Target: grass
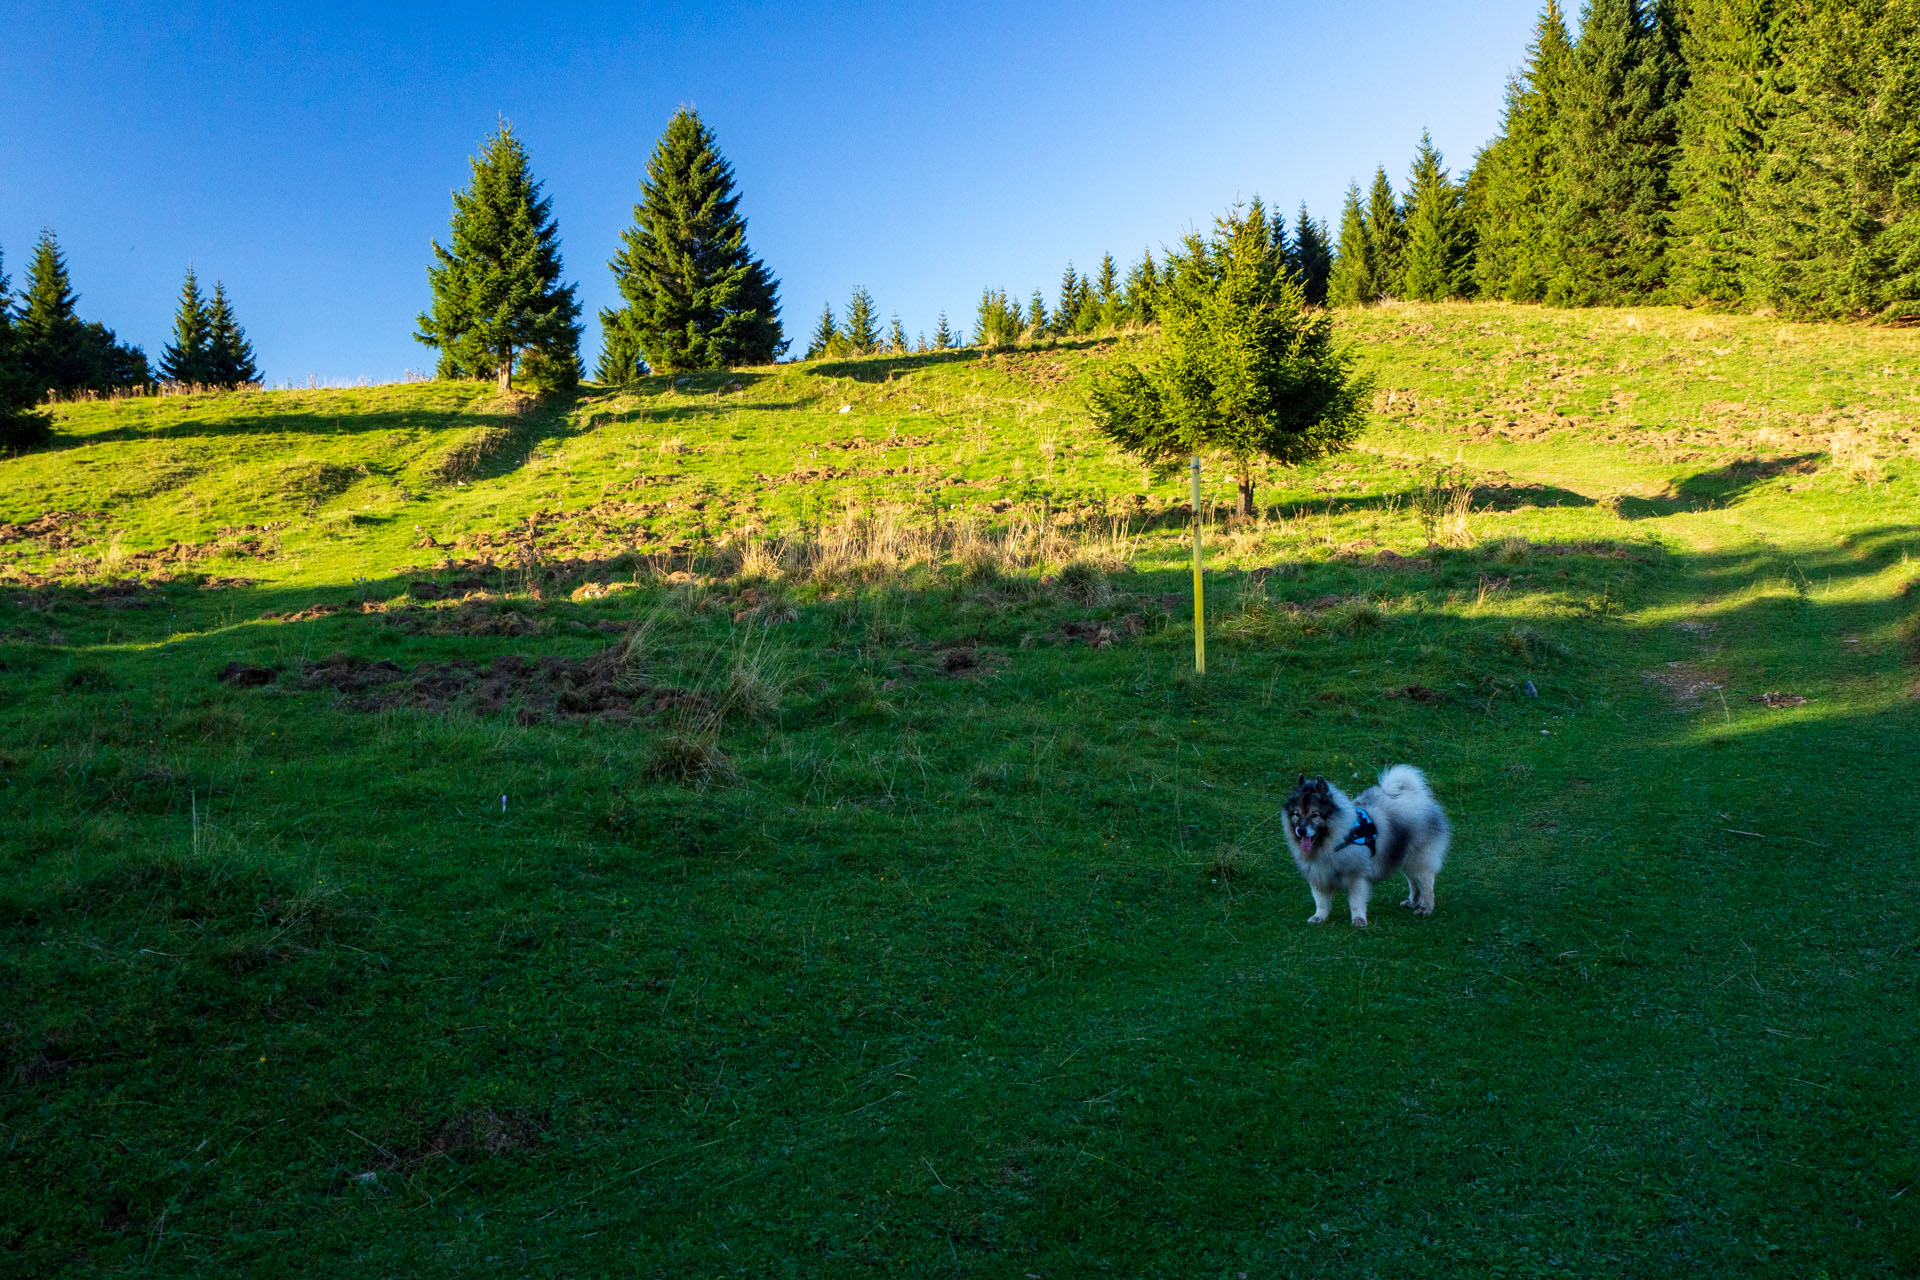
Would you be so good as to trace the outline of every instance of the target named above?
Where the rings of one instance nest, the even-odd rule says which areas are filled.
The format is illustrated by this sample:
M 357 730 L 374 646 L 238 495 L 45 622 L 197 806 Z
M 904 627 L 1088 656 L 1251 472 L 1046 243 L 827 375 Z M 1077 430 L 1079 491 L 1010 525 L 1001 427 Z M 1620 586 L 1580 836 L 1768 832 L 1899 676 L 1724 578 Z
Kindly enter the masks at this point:
M 1375 427 L 1351 455 L 1262 480 L 1259 520 L 1227 522 L 1231 482 L 1211 475 L 1209 675 L 1192 677 L 1181 480 L 1157 483 L 1091 436 L 1073 388 L 1115 342 L 796 366 L 606 391 L 524 413 L 462 383 L 61 406 L 56 447 L 0 464 L 0 1257 L 19 1274 L 635 1273 L 653 1275 L 1910 1274 L 1920 1266 L 1916 1156 L 1915 821 L 1902 803 L 1917 739 L 1919 334 L 1688 314 L 1406 305 L 1341 316 L 1380 383 Z M 1459 832 L 1433 917 L 1315 928 L 1273 818 L 1300 769 L 1355 785 L 1399 759 L 1427 768 Z

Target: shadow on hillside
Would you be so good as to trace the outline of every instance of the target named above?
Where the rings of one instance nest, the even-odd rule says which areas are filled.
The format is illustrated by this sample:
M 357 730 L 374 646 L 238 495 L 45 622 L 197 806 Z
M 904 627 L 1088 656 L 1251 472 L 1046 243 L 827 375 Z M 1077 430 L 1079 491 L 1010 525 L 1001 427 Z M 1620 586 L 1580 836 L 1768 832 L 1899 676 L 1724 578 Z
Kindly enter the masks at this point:
M 884 383 L 898 376 L 922 370 L 977 361 L 988 352 L 978 348 L 966 347 L 926 353 L 817 361 L 805 363 L 807 374 L 819 377 L 847 378 L 861 383 Z
M 1818 473 L 1826 455 L 1810 452 L 1769 458 L 1743 458 L 1722 466 L 1698 472 L 1679 481 L 1672 488 L 1679 497 L 1704 499 L 1726 505 L 1744 496 L 1764 482 L 1785 476 L 1806 476 Z
M 1597 500 L 1565 488 L 1546 484 L 1490 482 L 1474 485 L 1470 494 L 1473 509 L 1509 512 L 1523 509 L 1570 508 L 1587 508 L 1599 505 Z M 1336 493 L 1289 498 L 1278 503 L 1262 504 L 1269 517 L 1291 518 L 1344 511 L 1407 511 L 1427 490 L 1410 488 L 1391 492 L 1376 492 L 1346 496 Z
M 420 409 L 332 414 L 308 411 L 190 420 L 144 428 L 122 427 L 83 434 L 57 433 L 43 451 L 54 452 L 98 444 L 146 441 L 286 436 L 306 437 L 357 436 L 380 432 L 452 432 L 483 426 L 509 426 L 522 433 L 532 431 L 550 434 L 564 427 L 576 400 L 572 396 L 549 398 L 524 414 L 492 413 L 481 410 L 438 410 Z
M 714 394 L 727 391 L 748 389 L 774 375 L 763 371 L 745 370 L 710 370 L 678 374 L 649 374 L 631 382 L 615 384 L 582 383 L 582 393 L 589 396 L 611 396 L 626 393 L 645 395 L 651 397 L 672 393 L 686 395 Z
M 1084 351 L 1117 343 L 1116 334 L 1067 337 L 1038 342 L 995 347 L 968 346 L 934 352 L 819 361 L 805 364 L 806 371 L 814 376 L 844 378 L 864 383 L 882 383 L 898 376 L 944 365 L 973 362 L 990 363 L 998 359 L 1043 358 L 1052 353 Z
M 796 1124 L 835 1143 L 885 1103 L 888 1124 L 937 1135 L 980 1108 L 964 1139 L 1064 1153 L 1038 1172 L 1036 1193 L 1103 1197 L 1142 1218 L 1188 1187 L 1195 1159 L 1245 1160 L 1227 1147 L 1153 1164 L 1157 1129 L 1128 1150 L 1127 1182 L 1088 1183 L 1079 1162 L 1090 1096 L 1138 1065 L 1134 1038 L 1150 1035 L 1180 1072 L 1218 1054 L 1222 1079 L 1285 1071 L 1304 1051 L 1265 1032 L 1280 1015 L 1311 1022 L 1329 996 L 1445 968 L 1458 1036 L 1405 1050 L 1477 1094 L 1503 1035 L 1554 1070 L 1457 1126 L 1428 1104 L 1434 1146 L 1530 1141 L 1554 1160 L 1582 1160 L 1624 1097 L 1645 1123 L 1720 1125 L 1740 1168 L 1782 1158 L 1773 1133 L 1739 1108 L 1795 1073 L 1876 1106 L 1877 1059 L 1846 1075 L 1852 1029 L 1911 1025 L 1911 816 L 1881 809 L 1909 773 L 1913 708 L 1777 711 L 1751 698 L 1816 677 L 1849 632 L 1883 628 L 1920 601 L 1823 602 L 1736 594 L 1779 557 L 1762 548 L 1672 557 L 1636 584 L 1637 604 L 1702 600 L 1697 628 L 1551 613 L 1528 624 L 1623 666 L 1533 649 L 1529 631 L 1455 608 L 1404 619 L 1454 667 L 1424 698 L 1401 676 L 1353 676 L 1329 605 L 1312 634 L 1266 645 L 1274 660 L 1189 679 L 1177 598 L 1159 634 L 1067 630 L 1097 607 L 1056 597 L 1045 620 L 957 611 L 992 587 L 896 589 L 910 607 L 812 606 L 768 636 L 850 690 L 802 694 L 777 726 L 726 730 L 744 782 L 698 790 L 647 780 L 643 770 L 672 713 L 644 708 L 602 721 L 558 686 L 615 637 L 567 631 L 396 639 L 383 615 L 337 614 L 95 653 L 75 648 L 8 666 L 0 716 L 18 734 L 38 715 L 68 738 L 9 741 L 6 940 L 28 990 L 58 995 L 4 1046 L 15 1100 L 86 1152 L 140 1139 L 102 1105 L 209 1062 L 202 1087 L 173 1088 L 155 1123 L 193 1136 L 256 1103 L 225 1089 L 233 1060 L 295 1027 L 303 1063 L 341 1055 L 339 1105 L 296 1107 L 259 1137 L 268 1174 L 314 1159 L 316 1200 L 367 1163 L 363 1131 L 403 1152 L 440 1122 L 403 1091 L 386 1130 L 353 1118 L 355 1081 L 445 1083 L 448 1095 L 636 1111 L 616 1150 L 550 1141 L 537 1162 L 494 1153 L 483 1192 L 458 1192 L 482 1148 L 422 1149 L 450 1166 L 437 1191 L 447 1212 L 549 1214 L 554 1186 L 682 1151 L 687 1185 L 712 1188 L 788 1164 Z M 1270 815 L 1295 772 L 1405 759 L 1428 767 L 1460 833 L 1434 922 L 1402 922 L 1388 897 L 1357 951 L 1343 925 L 1293 951 L 1306 908 Z M 633 1080 L 760 1070 L 887 1047 L 687 1135 L 677 1097 L 636 1105 Z M 1734 646 L 1759 681 L 1689 710 L 1643 676 Z M 1920 544 L 1920 526 L 1870 529 L 1805 561 L 1813 578 L 1874 572 Z M 1318 1035 L 1296 1071 L 1342 1080 L 1383 1054 L 1376 1029 Z M 990 1116 L 1006 1081 L 1052 1079 L 1081 1047 L 1099 1058 L 1087 1077 Z M 1287 560 L 1287 601 L 1304 611 L 1351 569 Z M 1650 1211 L 1671 1235 L 1721 1229 L 1725 1218 L 1663 1192 Z M 181 1195 L 174 1230 L 210 1239 L 234 1226 L 222 1202 Z M 114 1226 L 84 1211 L 60 1220 L 62 1255 L 112 1247 Z M 581 1022 L 516 1032 L 508 1020 L 583 992 Z M 865 933 L 836 962 L 816 964 L 813 938 L 844 919 Z M 278 588 L 207 593 L 247 611 L 325 593 Z M 1059 1049 L 983 1075 L 966 1054 L 1044 1043 Z M 1866 1167 L 1842 1144 L 1830 1192 L 1850 1212 Z M 1183 572 L 1117 576 L 1129 596 L 1182 595 Z M 930 1081 L 925 1104 L 864 1073 L 881 1061 Z M 1594 692 L 1608 697 L 1581 749 L 1544 708 L 1584 717 Z M 901 1227 L 952 1244 L 937 1213 L 903 1199 Z M 713 607 L 686 644 L 762 625 Z M 437 991 L 456 992 L 462 1036 L 410 1034 L 441 1017 Z M 480 663 L 517 681 L 495 710 L 477 702 Z M 657 591 L 595 605 L 602 618 L 644 619 Z M 1416 590 L 1428 577 L 1407 566 L 1379 568 L 1381 595 Z M 1270 984 L 1236 1007 L 1227 976 L 1240 964 Z M 1227 841 L 1248 902 L 1225 917 Z M 1007 1200 L 1006 1232 L 1058 1228 Z M 895 799 L 890 768 L 921 776 L 924 800 Z M 574 1223 L 646 1231 L 612 1205 Z M 914 879 L 902 895 L 866 888 L 898 864 Z M 851 1248 L 853 1228 L 778 1246 Z M 490 732 L 437 735 L 444 707 Z M 1714 993 L 1749 975 L 1754 997 L 1716 1006 Z M 1884 868 L 1860 869 L 1858 814 Z M 556 1069 L 561 1032 L 594 1051 Z M 180 1181 L 165 1165 L 152 1182 L 160 1205 Z M 1861 654 L 1876 682 L 1901 659 Z M 699 1007 L 708 980 L 737 1004 Z M 1666 1166 L 1642 1162 L 1621 1176 L 1666 1178 Z M 0 590 L 0 633 L 22 613 Z M 667 1010 L 682 971 L 696 993 Z M 718 1162 L 709 1133 L 741 1154 Z M 947 714 L 899 719 L 916 702 Z

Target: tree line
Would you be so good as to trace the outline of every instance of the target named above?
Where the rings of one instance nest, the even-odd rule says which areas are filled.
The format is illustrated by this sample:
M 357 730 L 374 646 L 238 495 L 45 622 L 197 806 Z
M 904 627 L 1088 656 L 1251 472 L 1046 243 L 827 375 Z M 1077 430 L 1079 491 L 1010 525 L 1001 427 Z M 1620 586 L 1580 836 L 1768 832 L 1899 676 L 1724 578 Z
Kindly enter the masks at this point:
M 1772 309 L 1791 318 L 1920 319 L 1920 129 L 1920 0 L 1654 0 L 1589 0 L 1573 34 L 1558 0 L 1547 0 L 1521 70 L 1508 83 L 1500 131 L 1458 182 L 1423 135 L 1403 196 L 1396 195 L 1382 167 L 1364 195 L 1356 183 L 1346 193 L 1330 293 L 1335 303 L 1476 297 L 1572 306 L 1652 303 Z
M 1094 334 L 1148 326 L 1158 322 L 1158 299 L 1170 277 L 1149 249 L 1122 275 L 1112 253 L 1105 253 L 1094 273 L 1081 273 L 1069 260 L 1050 308 L 1043 290 L 1036 287 L 1023 304 L 1003 288 L 985 287 L 976 305 L 971 340 L 974 345 L 992 346 Z M 879 327 L 875 302 L 864 286 L 856 287 L 842 322 L 828 303 L 813 329 L 804 359 L 857 355 L 921 353 L 965 345 L 966 336 L 952 328 L 944 310 L 930 339 L 924 332 L 909 342 L 896 314 L 884 336 Z M 1268 215 L 1257 197 L 1241 216 L 1259 220 L 1280 268 L 1295 277 L 1307 305 L 1325 306 L 1333 259 L 1325 226 L 1310 217 L 1303 203 L 1292 225 L 1283 214 Z
M 22 293 L 16 299 L 0 253 L 0 448 L 19 448 L 45 439 L 48 419 L 35 408 L 50 399 L 87 393 L 106 394 L 151 386 L 157 378 L 142 347 L 123 342 L 102 322 L 81 320 L 66 258 L 53 231 L 44 229 L 36 245 Z M 223 284 L 217 283 L 211 300 L 201 296 L 193 270 L 189 267 L 176 322 L 175 341 L 166 348 L 158 370 L 160 381 L 227 388 L 259 382 L 252 349 L 234 314 Z

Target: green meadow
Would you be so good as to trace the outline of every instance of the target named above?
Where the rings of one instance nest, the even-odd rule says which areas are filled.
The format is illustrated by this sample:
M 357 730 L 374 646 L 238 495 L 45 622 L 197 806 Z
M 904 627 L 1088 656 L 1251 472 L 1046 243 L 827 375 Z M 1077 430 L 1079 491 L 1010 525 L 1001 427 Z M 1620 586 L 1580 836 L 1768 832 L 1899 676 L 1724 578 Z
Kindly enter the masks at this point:
M 1187 477 L 1153 477 L 1094 435 L 1081 397 L 1088 371 L 1141 336 L 765 367 L 529 401 L 466 382 L 200 395 L 59 406 L 52 446 L 0 462 L 0 1266 L 18 1276 L 300 1275 L 1243 1277 L 1314 1275 L 1905 1276 L 1919 1271 L 1920 827 L 1920 333 L 1691 313 L 1399 304 L 1339 313 L 1375 385 L 1373 424 L 1352 453 L 1259 477 L 1257 519 L 1231 521 L 1232 479 L 1206 469 L 1207 674 L 1194 674 Z M 1302 770 L 1356 789 L 1401 760 L 1425 768 L 1457 831 L 1432 918 L 1413 918 L 1383 884 L 1369 929 L 1320 925 L 1282 841 L 1277 808 Z

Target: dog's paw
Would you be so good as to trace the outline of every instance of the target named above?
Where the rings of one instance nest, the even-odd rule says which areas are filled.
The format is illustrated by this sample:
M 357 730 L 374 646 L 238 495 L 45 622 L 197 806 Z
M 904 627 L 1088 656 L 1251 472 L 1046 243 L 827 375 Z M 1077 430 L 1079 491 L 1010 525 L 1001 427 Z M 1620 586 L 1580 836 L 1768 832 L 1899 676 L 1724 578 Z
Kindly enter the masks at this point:
M 1357 916 L 1352 919 L 1353 926 L 1357 928 L 1366 928 L 1370 925 L 1367 918 L 1363 916 Z
M 1329 917 L 1327 913 L 1323 911 L 1308 917 L 1307 923 L 1312 924 L 1318 924 L 1326 922 Z
M 1400 906 L 1411 908 L 1418 910 L 1420 905 L 1414 897 L 1410 896 L 1400 902 Z
M 1424 916 L 1430 916 L 1433 912 L 1433 904 L 1424 902 L 1414 907 L 1415 913 Z

